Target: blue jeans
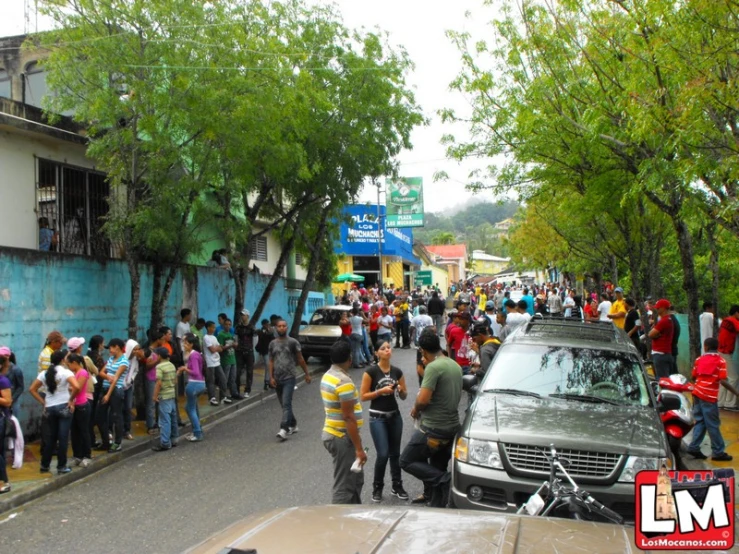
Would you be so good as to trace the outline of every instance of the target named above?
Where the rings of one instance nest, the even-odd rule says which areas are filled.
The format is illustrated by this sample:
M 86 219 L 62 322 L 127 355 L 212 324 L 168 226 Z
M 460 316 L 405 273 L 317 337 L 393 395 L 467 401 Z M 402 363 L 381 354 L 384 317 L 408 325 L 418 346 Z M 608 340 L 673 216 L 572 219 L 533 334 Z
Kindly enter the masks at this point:
M 178 437 L 177 412 L 175 399 L 159 399 L 159 415 L 160 437 L 161 446 L 164 448 L 170 448 L 172 444 Z
M 365 358 L 368 362 L 373 359 L 373 357 L 368 344 L 368 340 L 367 329 L 363 327 L 363 337 L 362 348 L 363 354 Z
M 234 364 L 228 364 L 222 366 L 223 371 L 226 378 L 227 384 L 227 388 L 230 396 L 235 397 L 239 396 L 239 391 L 237 383 L 237 366 Z
M 391 478 L 394 484 L 402 480 L 399 460 L 400 456 L 400 449 L 403 427 L 403 421 L 400 413 L 396 413 L 395 415 L 389 418 L 381 418 L 370 416 L 370 431 L 375 447 L 377 453 L 374 469 L 374 484 L 383 484 L 386 467 L 389 459 L 390 463 Z
M 353 367 L 358 367 L 365 362 L 364 355 L 362 351 L 363 335 L 351 333 L 350 338 L 352 358 L 352 363 Z
M 198 412 L 198 396 L 206 390 L 205 381 L 196 381 L 190 380 L 185 388 L 186 400 L 186 412 L 193 428 L 193 435 L 201 439 L 203 435 Z
M 47 433 L 45 440 L 45 448 L 42 454 L 41 465 L 42 468 L 49 468 L 53 454 L 56 448 L 57 462 L 57 470 L 67 466 L 67 453 L 70 430 L 73 416 L 66 403 L 45 408 L 47 423 L 46 429 Z
M 689 451 L 698 451 L 707 431 L 710 438 L 712 454 L 717 455 L 723 453 L 725 449 L 725 444 L 720 431 L 720 424 L 719 411 L 717 403 L 708 402 L 693 395 L 693 413 L 696 423 L 693 432 L 693 439 L 688 448 Z
M 652 354 L 653 365 L 655 376 L 658 379 L 662 377 L 668 377 L 671 373 L 673 365 L 673 358 L 671 354 L 657 354 Z
M 147 379 L 145 383 L 146 388 L 145 392 L 146 414 L 146 424 L 147 430 L 154 428 L 156 422 L 157 406 L 153 397 L 156 384 L 156 381 L 151 381 Z
M 452 430 L 415 430 L 401 455 L 400 464 L 404 471 L 424 482 L 424 493 L 431 501 L 431 507 L 445 507 L 446 499 L 443 490 L 451 482 L 451 475 L 448 469 L 449 460 L 451 459 L 455 436 L 457 429 Z
M 292 409 L 292 401 L 296 383 L 296 378 L 295 377 L 282 381 L 276 382 L 276 394 L 282 408 L 282 418 L 280 428 L 288 431 L 290 427 L 297 427 L 297 422 Z

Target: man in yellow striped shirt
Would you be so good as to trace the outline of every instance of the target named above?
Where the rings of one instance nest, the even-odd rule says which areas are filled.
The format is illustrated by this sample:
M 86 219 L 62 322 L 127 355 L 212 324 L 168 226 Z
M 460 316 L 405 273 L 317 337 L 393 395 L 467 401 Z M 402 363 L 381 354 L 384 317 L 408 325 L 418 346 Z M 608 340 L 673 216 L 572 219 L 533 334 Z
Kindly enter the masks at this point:
M 351 365 L 351 345 L 347 340 L 341 339 L 332 346 L 330 353 L 332 365 L 321 380 L 321 392 L 325 413 L 325 421 L 322 436 L 324 446 L 332 456 L 334 468 L 334 483 L 332 497 L 332 504 L 361 504 L 361 492 L 364 481 L 363 472 L 353 473 L 350 468 L 357 458 L 363 466 L 367 459 L 367 455 L 363 448 L 359 429 L 363 424 L 362 410 L 357 389 L 347 372 Z

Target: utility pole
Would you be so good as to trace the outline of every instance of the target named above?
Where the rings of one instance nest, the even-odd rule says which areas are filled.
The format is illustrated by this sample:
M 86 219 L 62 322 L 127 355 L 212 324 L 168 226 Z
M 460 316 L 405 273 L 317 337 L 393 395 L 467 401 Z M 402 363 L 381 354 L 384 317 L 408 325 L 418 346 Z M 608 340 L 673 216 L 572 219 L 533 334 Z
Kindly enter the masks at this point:
M 378 236 L 378 261 L 379 273 L 378 288 L 380 297 L 382 297 L 384 289 L 383 286 L 383 264 L 382 260 L 383 250 L 383 228 L 381 210 L 380 193 L 381 195 L 381 184 L 375 177 L 374 181 L 377 188 L 377 214 Z

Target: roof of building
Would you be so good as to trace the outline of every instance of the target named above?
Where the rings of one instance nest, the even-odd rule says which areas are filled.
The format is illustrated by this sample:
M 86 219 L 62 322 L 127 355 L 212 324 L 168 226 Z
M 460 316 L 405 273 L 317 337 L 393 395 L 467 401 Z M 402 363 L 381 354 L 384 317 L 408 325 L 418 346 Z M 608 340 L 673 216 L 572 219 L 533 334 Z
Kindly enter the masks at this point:
M 430 245 L 426 246 L 427 250 L 443 258 L 467 258 L 467 249 L 465 244 L 457 244 L 453 245 Z
M 509 262 L 511 257 L 499 257 L 488 254 L 481 250 L 474 250 L 472 254 L 472 259 L 475 260 L 485 261 L 500 262 Z

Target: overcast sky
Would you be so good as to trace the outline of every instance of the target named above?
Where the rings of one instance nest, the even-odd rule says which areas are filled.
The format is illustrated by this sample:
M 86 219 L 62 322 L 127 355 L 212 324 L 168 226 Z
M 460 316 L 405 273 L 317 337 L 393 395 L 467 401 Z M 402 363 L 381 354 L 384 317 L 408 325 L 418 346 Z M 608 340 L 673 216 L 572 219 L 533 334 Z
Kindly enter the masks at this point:
M 488 28 L 485 22 L 494 17 L 491 8 L 482 8 L 482 0 L 375 0 L 368 2 L 353 0 L 336 0 L 348 27 L 380 28 L 390 33 L 392 42 L 403 45 L 416 65 L 415 71 L 409 76 L 409 82 L 414 87 L 418 103 L 431 121 L 431 125 L 415 130 L 412 139 L 414 150 L 402 152 L 399 156 L 401 175 L 409 177 L 423 177 L 426 211 L 441 212 L 472 197 L 464 188 L 468 172 L 480 161 L 462 165 L 445 159 L 445 150 L 440 141 L 442 135 L 452 131 L 449 127 L 442 125 L 436 115 L 438 109 L 449 107 L 464 111 L 468 106 L 467 100 L 459 94 L 450 92 L 448 86 L 461 67 L 459 54 L 445 36 L 445 30 L 467 30 L 477 37 L 484 37 Z M 3 15 L 0 19 L 0 37 L 24 33 L 24 0 L 0 0 Z M 433 176 L 437 171 L 446 171 L 451 180 L 434 183 Z M 363 193 L 362 200 L 376 201 L 376 188 Z M 38 19 L 38 31 L 48 27 L 48 23 Z M 32 13 L 30 30 L 35 31 L 35 18 Z M 472 18 L 464 18 L 467 10 L 476 15 Z M 489 194 L 478 198 L 491 200 Z

